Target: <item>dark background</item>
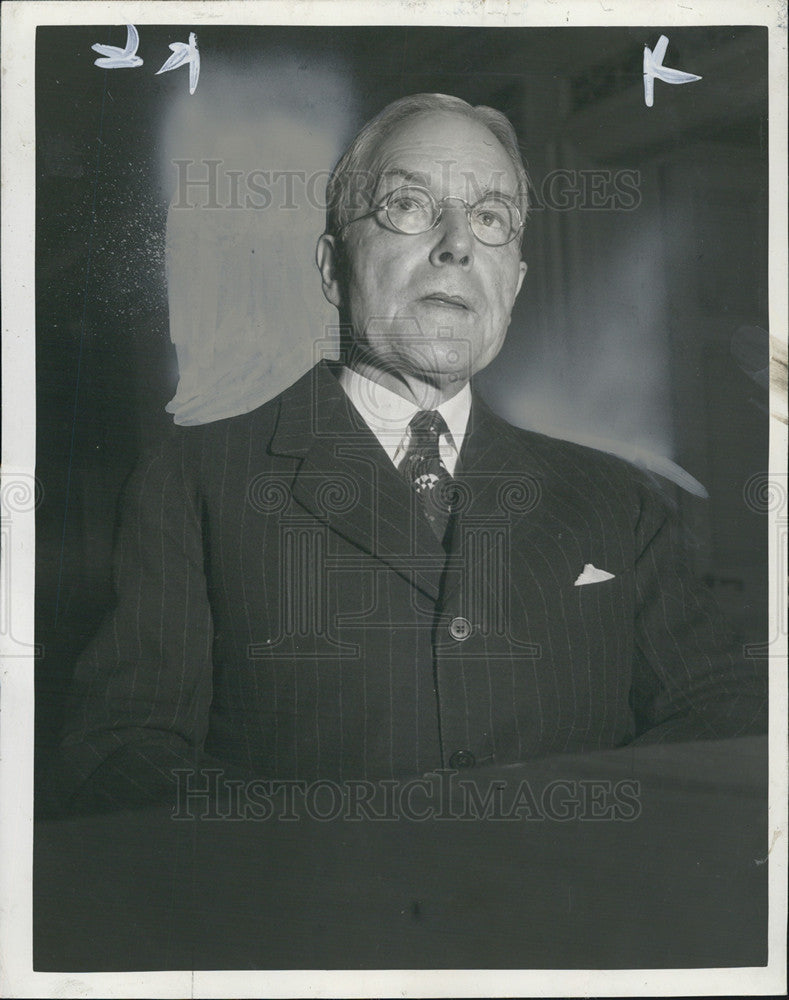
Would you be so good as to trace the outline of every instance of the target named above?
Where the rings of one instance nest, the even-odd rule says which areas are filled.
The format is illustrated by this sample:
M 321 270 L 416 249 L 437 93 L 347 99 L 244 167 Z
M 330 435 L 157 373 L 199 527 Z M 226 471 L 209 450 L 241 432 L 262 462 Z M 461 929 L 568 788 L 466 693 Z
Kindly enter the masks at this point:
M 655 81 L 655 107 L 643 106 L 642 47 L 656 45 L 659 28 L 553 29 L 196 27 L 203 68 L 194 101 L 211 92 L 216 67 L 260 86 L 260 104 L 283 99 L 265 85 L 266 65 L 291 65 L 307 83 L 284 111 L 321 117 L 323 101 L 344 120 L 338 151 L 370 116 L 399 95 L 436 90 L 500 108 L 515 124 L 538 196 L 523 251 L 530 268 L 503 352 L 478 383 L 490 403 L 513 422 L 565 436 L 635 446 L 671 459 L 706 486 L 708 501 L 676 491 L 689 529 L 688 556 L 720 600 L 744 643 L 766 640 L 766 520 L 743 501 L 744 483 L 767 468 L 767 394 L 737 362 L 747 349 L 752 370 L 767 365 L 767 343 L 742 339 L 741 327 L 767 327 L 767 31 L 748 27 L 665 28 L 670 42 L 665 64 L 703 75 L 703 81 L 679 87 Z M 119 492 L 138 455 L 173 422 L 164 408 L 177 389 L 177 363 L 169 332 L 164 237 L 170 198 L 161 120 L 183 106 L 188 70 L 155 75 L 174 41 L 186 41 L 191 27 L 138 26 L 145 65 L 138 69 L 100 70 L 91 43 L 125 44 L 125 27 L 38 28 L 36 69 L 37 186 L 36 229 L 37 474 L 44 492 L 37 514 L 36 589 L 38 751 L 45 756 L 55 744 L 74 661 L 111 603 L 111 553 Z M 589 171 L 638 171 L 639 203 L 629 211 L 594 206 L 588 192 L 567 209 L 538 203 L 546 181 L 558 170 L 577 179 Z M 320 89 L 317 64 L 344 80 L 346 104 Z

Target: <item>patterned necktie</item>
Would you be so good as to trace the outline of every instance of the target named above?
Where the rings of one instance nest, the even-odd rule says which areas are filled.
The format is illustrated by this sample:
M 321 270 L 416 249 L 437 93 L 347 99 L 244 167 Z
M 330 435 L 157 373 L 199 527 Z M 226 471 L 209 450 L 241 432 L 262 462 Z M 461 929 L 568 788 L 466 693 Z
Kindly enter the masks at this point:
M 447 426 L 439 411 L 418 411 L 409 423 L 410 441 L 407 453 L 400 470 L 414 488 L 422 503 L 425 514 L 434 533 L 440 542 L 444 543 L 451 512 L 451 488 L 452 478 L 440 459 L 439 440 L 442 434 L 448 434 Z

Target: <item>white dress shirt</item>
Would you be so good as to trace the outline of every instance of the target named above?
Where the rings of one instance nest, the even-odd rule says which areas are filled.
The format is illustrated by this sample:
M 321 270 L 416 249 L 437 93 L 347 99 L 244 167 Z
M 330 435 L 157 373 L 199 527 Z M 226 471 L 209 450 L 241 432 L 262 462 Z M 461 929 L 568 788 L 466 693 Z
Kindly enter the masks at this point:
M 339 375 L 340 384 L 357 410 L 380 443 L 395 466 L 399 468 L 407 452 L 410 441 L 409 422 L 420 409 L 417 405 L 369 378 L 343 366 Z M 446 422 L 449 431 L 439 437 L 439 455 L 446 470 L 453 475 L 465 435 L 471 408 L 471 392 L 468 382 L 462 390 L 436 408 Z

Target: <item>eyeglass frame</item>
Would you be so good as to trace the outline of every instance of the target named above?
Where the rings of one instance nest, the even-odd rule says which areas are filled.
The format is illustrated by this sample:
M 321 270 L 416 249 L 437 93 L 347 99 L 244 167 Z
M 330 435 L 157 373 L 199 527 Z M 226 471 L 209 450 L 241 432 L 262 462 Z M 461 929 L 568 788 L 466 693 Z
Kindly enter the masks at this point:
M 400 186 L 387 194 L 379 205 L 368 212 L 344 223 L 337 232 L 338 239 L 350 224 L 378 215 L 383 210 L 394 231 L 401 235 L 413 236 L 422 235 L 435 229 L 441 221 L 444 203 L 449 200 L 458 200 L 464 205 L 469 229 L 475 239 L 484 246 L 498 247 L 510 245 L 525 229 L 525 220 L 521 211 L 515 200 L 508 196 L 490 192 L 482 196 L 477 202 L 470 204 L 458 196 L 446 196 L 439 201 L 428 188 L 418 184 L 406 184 Z M 479 237 L 471 225 L 471 211 L 492 194 L 509 205 L 516 211 L 519 224 L 509 239 L 502 243 L 488 243 Z M 426 229 L 419 232 L 410 233 L 397 227 L 389 215 L 389 202 L 402 190 L 416 190 L 425 192 L 436 210 L 436 216 L 432 224 Z

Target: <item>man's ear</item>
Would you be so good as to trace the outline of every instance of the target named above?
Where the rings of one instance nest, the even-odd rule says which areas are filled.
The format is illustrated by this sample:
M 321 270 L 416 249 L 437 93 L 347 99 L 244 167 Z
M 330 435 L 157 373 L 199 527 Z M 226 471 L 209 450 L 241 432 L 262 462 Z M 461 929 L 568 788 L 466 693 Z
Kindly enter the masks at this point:
M 523 281 L 527 272 L 527 264 L 522 260 L 519 265 L 519 274 L 516 291 L 516 296 L 520 291 Z
M 341 285 L 339 278 L 339 249 L 335 237 L 325 233 L 319 237 L 316 249 L 316 264 L 321 274 L 324 297 L 339 310 L 342 304 Z

